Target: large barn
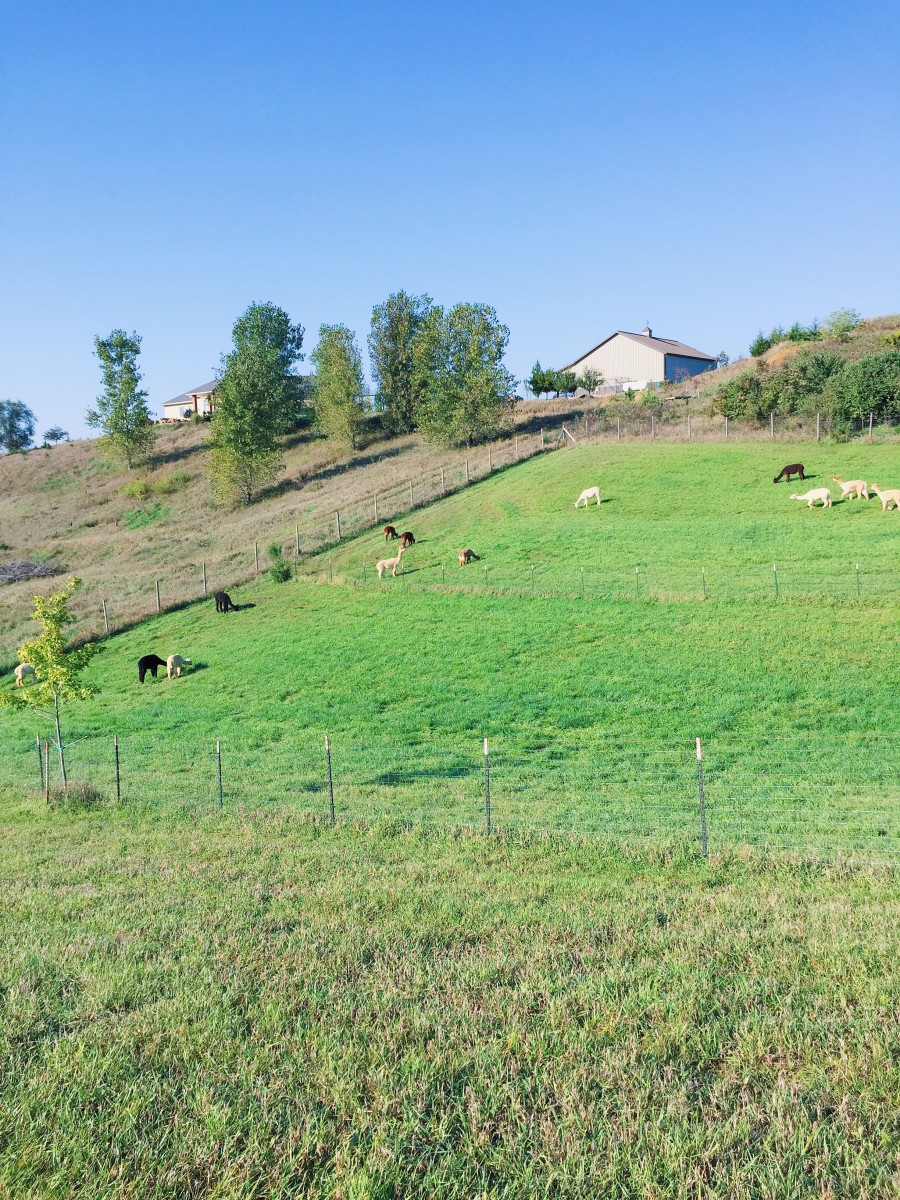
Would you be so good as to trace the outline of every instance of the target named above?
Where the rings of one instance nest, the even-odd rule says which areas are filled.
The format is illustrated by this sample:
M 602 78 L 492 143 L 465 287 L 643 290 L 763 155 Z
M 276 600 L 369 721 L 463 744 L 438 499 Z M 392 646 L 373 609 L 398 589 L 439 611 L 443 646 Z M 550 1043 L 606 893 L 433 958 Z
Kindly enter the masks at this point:
M 716 358 L 675 340 L 654 336 L 648 325 L 639 333 L 617 331 L 563 369 L 580 377 L 588 368 L 598 371 L 608 385 L 641 388 L 650 383 L 677 381 L 717 368 Z

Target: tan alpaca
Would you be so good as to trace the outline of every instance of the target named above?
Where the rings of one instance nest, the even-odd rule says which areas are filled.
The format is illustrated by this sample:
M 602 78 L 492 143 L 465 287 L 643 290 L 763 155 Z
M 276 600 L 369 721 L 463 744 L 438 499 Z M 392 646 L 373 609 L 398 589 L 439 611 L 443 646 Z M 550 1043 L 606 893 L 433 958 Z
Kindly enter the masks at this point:
M 383 579 L 385 572 L 390 570 L 392 577 L 396 577 L 397 569 L 400 564 L 405 547 L 401 545 L 396 557 L 388 559 L 381 560 L 376 563 L 376 568 L 379 579 Z
M 821 501 L 824 507 L 828 508 L 832 506 L 832 501 L 830 491 L 827 487 L 823 488 L 813 489 L 802 495 L 792 494 L 789 499 L 807 501 L 807 505 L 811 510 L 817 501 Z
M 480 557 L 470 549 L 467 548 L 460 551 L 458 556 L 459 562 L 459 566 L 462 567 L 473 561 L 480 561 Z
M 188 666 L 192 666 L 192 660 L 188 658 L 184 658 L 179 654 L 174 654 L 167 657 L 167 678 L 180 677 L 183 667 Z
M 14 673 L 16 681 L 16 687 L 23 687 L 25 678 L 30 677 L 33 681 L 36 680 L 36 674 L 33 665 L 26 663 L 22 663 L 16 667 Z
M 591 498 L 595 498 L 598 506 L 601 502 L 600 487 L 593 487 L 584 490 L 579 496 L 575 503 L 576 510 L 583 501 L 585 508 L 589 507 L 589 502 Z
M 900 489 L 893 489 L 883 490 L 873 483 L 871 489 L 880 499 L 882 503 L 882 511 L 888 511 L 892 502 L 900 509 Z
M 842 490 L 841 500 L 848 498 L 861 498 L 870 499 L 866 481 L 862 480 L 848 481 L 844 482 L 840 476 L 834 476 L 833 480 L 839 484 Z

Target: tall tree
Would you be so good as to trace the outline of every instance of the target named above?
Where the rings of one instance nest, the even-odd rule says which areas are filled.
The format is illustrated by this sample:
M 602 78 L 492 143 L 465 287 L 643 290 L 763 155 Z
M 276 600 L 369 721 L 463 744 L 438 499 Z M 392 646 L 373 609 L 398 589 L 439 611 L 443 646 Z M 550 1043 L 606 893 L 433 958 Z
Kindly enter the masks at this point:
M 387 424 L 396 432 L 408 432 L 415 428 L 417 410 L 423 398 L 423 385 L 414 363 L 414 345 L 417 335 L 433 306 L 431 296 L 412 296 L 401 290 L 393 294 L 373 309 L 368 344 L 373 380 L 383 407 Z
M 303 326 L 292 324 L 286 312 L 271 303 L 252 303 L 233 326 L 233 349 L 221 359 L 221 377 L 216 388 L 208 471 L 216 499 L 240 499 L 249 505 L 259 488 L 275 480 L 283 467 L 277 439 L 296 422 L 301 394 L 300 380 L 293 370 L 302 357 Z
M 347 444 L 353 449 L 357 447 L 361 422 L 364 411 L 365 384 L 360 353 L 351 330 L 342 325 L 323 325 L 319 329 L 319 342 L 311 356 L 311 362 L 315 369 L 315 384 L 313 403 L 317 426 L 328 436 Z
M 129 336 L 124 330 L 116 329 L 106 338 L 94 337 L 94 348 L 101 365 L 104 391 L 97 397 L 96 408 L 88 411 L 87 423 L 90 427 L 103 429 L 105 447 L 111 455 L 124 458 L 130 469 L 145 458 L 154 444 L 156 433 L 146 401 L 148 393 L 139 386 L 142 377 L 138 364 L 142 338 L 134 331 Z
M 69 609 L 69 604 L 81 581 L 73 576 L 62 590 L 45 597 L 35 596 L 33 618 L 42 629 L 39 636 L 22 644 L 19 650 L 20 662 L 31 664 L 35 673 L 35 684 L 0 695 L 0 704 L 17 707 L 30 707 L 53 719 L 63 787 L 67 785 L 66 769 L 60 715 L 61 706 L 71 700 L 85 698 L 93 694 L 96 689 L 81 682 L 81 673 L 94 656 L 104 648 L 89 642 L 77 648 L 66 650 L 66 629 L 76 621 Z
M 555 371 L 542 368 L 539 360 L 535 362 L 531 375 L 526 381 L 531 389 L 535 397 L 539 398 L 543 393 L 554 389 Z
M 440 307 L 433 309 L 422 325 L 415 346 L 416 366 L 423 380 L 425 392 L 418 423 L 430 440 L 445 444 L 470 444 L 495 436 L 509 423 L 514 407 L 515 378 L 505 368 L 503 361 L 509 338 L 509 329 L 500 323 L 493 307 L 483 304 L 460 303 L 446 312 Z
M 9 452 L 26 449 L 32 443 L 36 421 L 35 414 L 22 401 L 2 400 L 0 404 L 0 445 Z

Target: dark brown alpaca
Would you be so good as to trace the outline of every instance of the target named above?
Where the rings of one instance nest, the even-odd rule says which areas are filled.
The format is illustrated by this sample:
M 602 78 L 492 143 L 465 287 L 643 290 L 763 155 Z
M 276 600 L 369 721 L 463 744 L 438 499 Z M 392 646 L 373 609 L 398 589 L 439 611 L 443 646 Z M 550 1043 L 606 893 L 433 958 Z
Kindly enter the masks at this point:
M 156 679 L 158 667 L 166 667 L 166 660 L 154 654 L 143 655 L 138 661 L 139 683 L 143 683 L 148 672 Z
M 789 483 L 792 475 L 797 474 L 801 481 L 806 479 L 803 464 L 799 463 L 784 466 L 779 474 L 772 481 L 777 484 L 781 479 L 786 479 Z
M 232 601 L 229 595 L 223 591 L 219 591 L 215 593 L 215 603 L 217 612 L 238 611 L 238 607 Z
M 383 530 L 384 536 L 386 541 L 395 539 L 399 536 L 395 528 L 391 525 L 386 525 Z
M 415 539 L 412 533 L 408 531 L 406 531 L 401 534 L 401 546 L 404 550 L 415 543 Z

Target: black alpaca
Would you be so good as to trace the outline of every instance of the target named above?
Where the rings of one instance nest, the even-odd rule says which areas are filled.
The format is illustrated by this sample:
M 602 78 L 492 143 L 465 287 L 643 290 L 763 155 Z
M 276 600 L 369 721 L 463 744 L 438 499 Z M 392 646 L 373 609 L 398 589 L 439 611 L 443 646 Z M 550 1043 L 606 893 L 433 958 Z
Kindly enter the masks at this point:
M 154 654 L 149 654 L 141 657 L 138 661 L 139 683 L 143 683 L 148 672 L 156 679 L 159 666 L 165 668 L 167 665 L 166 660 Z
M 216 611 L 225 613 L 229 611 L 238 611 L 238 607 L 232 601 L 229 595 L 223 591 L 219 591 L 215 593 Z

